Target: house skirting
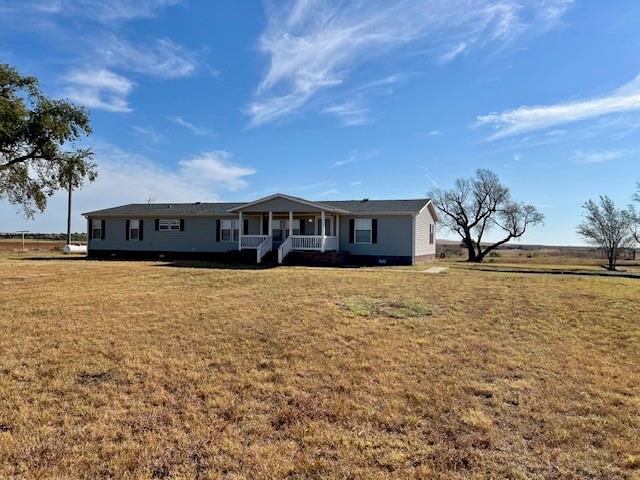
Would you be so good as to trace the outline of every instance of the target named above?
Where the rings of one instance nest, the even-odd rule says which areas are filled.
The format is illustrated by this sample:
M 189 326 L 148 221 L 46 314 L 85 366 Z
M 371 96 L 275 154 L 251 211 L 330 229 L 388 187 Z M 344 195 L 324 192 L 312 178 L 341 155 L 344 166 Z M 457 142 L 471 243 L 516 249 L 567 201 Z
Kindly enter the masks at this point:
M 426 254 L 424 255 L 417 255 L 415 258 L 415 263 L 418 264 L 427 263 L 431 262 L 435 260 L 435 254 Z
M 119 250 L 111 250 L 89 249 L 87 257 L 98 259 L 125 259 L 160 260 L 183 259 L 213 261 L 223 263 L 250 264 L 256 264 L 256 250 L 250 249 L 240 251 L 232 250 L 225 252 L 191 252 L 169 251 Z M 412 256 L 352 255 L 347 252 L 331 251 L 327 252 L 309 251 L 292 251 L 285 259 L 284 263 L 288 265 L 329 266 L 347 266 L 352 265 L 363 266 L 412 265 Z M 416 257 L 416 261 L 426 262 L 433 259 L 433 255 Z

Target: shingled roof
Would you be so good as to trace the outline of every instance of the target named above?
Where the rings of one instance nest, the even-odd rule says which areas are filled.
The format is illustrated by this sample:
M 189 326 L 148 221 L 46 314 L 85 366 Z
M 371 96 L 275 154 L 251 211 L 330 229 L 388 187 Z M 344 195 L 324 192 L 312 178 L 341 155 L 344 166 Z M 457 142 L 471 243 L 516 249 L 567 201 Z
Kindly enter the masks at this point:
M 172 203 L 130 204 L 84 213 L 87 216 L 118 216 L 143 217 L 156 216 L 160 217 L 169 216 L 199 216 L 218 215 L 227 213 L 231 210 L 251 202 L 225 203 L 199 203 Z M 375 200 L 366 199 L 362 200 L 321 201 L 312 203 L 342 210 L 349 213 L 416 213 L 423 209 L 431 200 L 424 198 L 422 199 Z

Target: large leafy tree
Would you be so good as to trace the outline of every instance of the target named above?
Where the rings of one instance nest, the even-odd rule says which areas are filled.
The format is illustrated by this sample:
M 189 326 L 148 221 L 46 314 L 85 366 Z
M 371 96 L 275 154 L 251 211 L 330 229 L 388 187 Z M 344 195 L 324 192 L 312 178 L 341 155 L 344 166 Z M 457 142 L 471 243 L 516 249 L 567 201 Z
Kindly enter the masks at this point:
M 616 208 L 615 203 L 607 195 L 599 197 L 599 203 L 589 199 L 583 206 L 585 210 L 584 220 L 577 228 L 577 233 L 588 242 L 602 249 L 608 260 L 608 270 L 615 270 L 620 250 L 631 245 L 633 240 L 633 214 L 628 210 Z
M 479 169 L 474 177 L 457 179 L 451 189 L 436 189 L 429 192 L 435 207 L 440 213 L 440 222 L 447 228 L 460 236 L 468 254 L 468 262 L 482 262 L 486 255 L 508 241 L 522 237 L 529 227 L 543 222 L 544 216 L 534 206 L 514 201 L 511 196 L 508 188 L 501 183 L 499 177 L 492 171 Z M 483 241 L 485 234 L 493 229 L 500 233 L 500 240 L 487 243 Z
M 35 77 L 23 76 L 14 68 L 0 63 L 0 197 L 19 207 L 29 217 L 46 208 L 47 198 L 60 189 L 79 188 L 86 179 L 93 181 L 97 174 L 91 149 L 74 148 L 74 143 L 91 132 L 88 115 L 85 109 L 63 100 L 53 100 L 43 95 Z

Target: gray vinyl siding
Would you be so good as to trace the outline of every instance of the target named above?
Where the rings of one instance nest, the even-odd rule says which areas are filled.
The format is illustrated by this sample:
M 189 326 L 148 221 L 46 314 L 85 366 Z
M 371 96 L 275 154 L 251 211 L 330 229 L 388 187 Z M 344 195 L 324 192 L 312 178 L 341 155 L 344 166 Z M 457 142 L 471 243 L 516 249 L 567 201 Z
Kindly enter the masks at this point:
M 415 251 L 416 256 L 435 254 L 436 248 L 435 230 L 434 233 L 434 243 L 429 245 L 429 225 L 435 223 L 428 208 L 424 208 L 424 210 L 415 217 L 416 223 L 415 240 L 416 244 Z
M 273 198 L 273 199 L 265 201 L 255 205 L 242 209 L 243 212 L 267 212 L 269 211 L 282 213 L 291 211 L 292 212 L 310 212 L 319 211 L 317 208 L 283 198 Z
M 126 218 L 105 218 L 105 239 L 89 239 L 88 246 L 89 250 L 119 250 L 173 252 L 224 252 L 237 249 L 238 241 L 222 242 L 216 242 L 216 220 L 226 218 L 237 219 L 237 216 L 227 216 L 223 217 L 184 217 L 184 231 L 155 231 L 155 218 L 143 218 L 144 225 L 143 240 L 126 240 Z M 260 234 L 260 217 L 245 218 L 249 221 L 249 234 Z M 102 220 L 96 218 L 95 221 Z
M 340 250 L 348 252 L 354 255 L 395 256 L 412 256 L 412 215 L 354 215 L 344 216 L 340 215 Z M 349 221 L 356 218 L 373 218 L 377 219 L 377 244 L 363 244 L 349 243 Z

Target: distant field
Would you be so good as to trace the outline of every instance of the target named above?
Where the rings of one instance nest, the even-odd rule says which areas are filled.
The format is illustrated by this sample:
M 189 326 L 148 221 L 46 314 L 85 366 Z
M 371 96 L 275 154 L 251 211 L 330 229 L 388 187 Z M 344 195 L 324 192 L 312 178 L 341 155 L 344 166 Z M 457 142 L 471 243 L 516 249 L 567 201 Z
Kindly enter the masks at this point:
M 62 249 L 66 243 L 65 241 L 45 240 L 39 240 L 25 239 L 24 245 L 25 247 L 25 251 L 62 251 Z M 18 238 L 19 239 L 0 239 L 0 251 L 11 252 L 20 252 L 22 248 L 22 240 Z
M 484 272 L 453 268 L 436 276 L 409 269 L 217 268 L 213 264 L 109 261 L 90 261 L 75 257 L 2 254 L 0 266 L 0 478 L 91 478 L 370 479 L 563 478 L 626 479 L 640 476 L 640 280 Z

